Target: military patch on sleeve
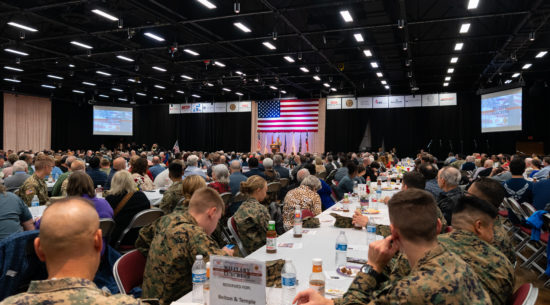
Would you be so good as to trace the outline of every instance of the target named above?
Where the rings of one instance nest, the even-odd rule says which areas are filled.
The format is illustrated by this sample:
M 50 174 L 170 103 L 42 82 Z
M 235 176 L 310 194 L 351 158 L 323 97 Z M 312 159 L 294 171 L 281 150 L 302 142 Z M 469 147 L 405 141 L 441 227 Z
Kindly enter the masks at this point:
M 27 189 L 25 193 L 27 195 L 33 194 L 34 192 L 34 190 L 32 189 Z

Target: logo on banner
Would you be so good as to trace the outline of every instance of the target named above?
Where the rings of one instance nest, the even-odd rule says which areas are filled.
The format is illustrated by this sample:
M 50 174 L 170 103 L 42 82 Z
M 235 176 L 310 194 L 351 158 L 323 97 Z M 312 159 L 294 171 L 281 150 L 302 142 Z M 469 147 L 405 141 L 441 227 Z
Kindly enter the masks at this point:
M 231 109 L 229 110 L 235 111 L 237 109 L 237 105 L 233 104 L 230 104 L 229 108 Z
M 380 104 L 378 105 L 383 104 L 383 101 L 376 99 L 374 101 L 375 104 Z
M 193 104 L 192 107 L 193 107 L 192 110 L 194 112 L 201 112 L 202 110 L 202 106 L 199 102 L 199 104 Z
M 353 104 L 353 100 L 349 99 L 345 101 L 345 103 L 347 107 L 352 107 L 354 103 Z

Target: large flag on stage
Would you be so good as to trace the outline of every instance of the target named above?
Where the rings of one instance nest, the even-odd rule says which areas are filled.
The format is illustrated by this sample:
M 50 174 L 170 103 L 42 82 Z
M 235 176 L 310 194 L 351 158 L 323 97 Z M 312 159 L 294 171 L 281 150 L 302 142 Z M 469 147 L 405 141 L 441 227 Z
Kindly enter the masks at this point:
M 318 132 L 318 126 L 319 100 L 272 100 L 270 101 L 260 101 L 258 104 L 258 117 L 257 132 Z
M 178 141 L 177 139 L 173 147 L 173 151 L 174 153 L 178 153 L 180 152 L 179 143 L 178 145 Z

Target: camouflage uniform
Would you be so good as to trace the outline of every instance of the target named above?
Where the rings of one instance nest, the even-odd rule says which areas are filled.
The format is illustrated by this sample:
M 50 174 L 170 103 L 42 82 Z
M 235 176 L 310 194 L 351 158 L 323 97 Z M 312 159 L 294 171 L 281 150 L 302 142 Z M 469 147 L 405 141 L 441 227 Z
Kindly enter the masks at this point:
M 39 197 L 40 205 L 45 205 L 49 201 L 48 192 L 47 186 L 43 179 L 41 179 L 35 174 L 27 179 L 19 189 L 19 196 L 29 207 L 35 194 Z
M 489 294 L 494 305 L 505 305 L 512 294 L 514 289 L 514 270 L 512 265 L 503 253 L 488 243 L 479 238 L 472 232 L 458 229 L 444 235 L 439 235 L 438 239 L 442 245 L 452 252 L 456 254 L 470 266 L 477 275 L 483 287 Z
M 427 252 L 425 256 L 419 260 L 417 264 L 411 271 L 409 275 L 399 279 L 392 279 L 378 284 L 373 276 L 359 272 L 343 298 L 334 299 L 336 305 L 349 304 L 478 304 L 491 304 L 490 297 L 478 282 L 479 281 L 472 269 L 456 255 L 447 250 L 439 244 L 436 247 Z
M 160 304 L 169 304 L 178 299 L 192 290 L 192 276 L 191 271 L 196 255 L 203 255 L 205 261 L 209 261 L 209 255 L 226 255 L 211 238 L 189 213 L 173 213 L 161 218 L 155 229 L 156 233 L 152 241 L 146 263 L 142 287 L 144 298 L 160 298 Z
M 62 191 L 61 188 L 64 181 L 67 180 L 72 172 L 68 171 L 59 176 L 57 180 L 52 189 L 52 196 L 60 196 L 62 195 Z
M 166 215 L 172 212 L 176 206 L 176 205 L 183 197 L 183 190 L 182 181 L 176 181 L 168 188 L 164 194 L 162 199 L 158 207 L 163 210 Z
M 121 294 L 111 295 L 97 288 L 95 284 L 87 279 L 73 278 L 56 279 L 37 281 L 32 281 L 27 292 L 6 298 L 1 304 L 29 305 L 34 304 L 77 304 L 81 305 L 120 304 L 144 304 L 140 301 L 130 296 Z
M 514 247 L 511 239 L 506 230 L 502 225 L 501 221 L 498 217 L 494 223 L 494 236 L 493 241 L 491 244 L 503 253 L 510 261 L 513 265 L 516 261 L 516 256 L 514 251 Z
M 250 254 L 267 243 L 266 242 L 266 235 L 268 227 L 268 223 L 270 219 L 270 215 L 266 207 L 262 205 L 254 198 L 249 198 L 241 204 L 239 208 L 233 216 L 237 225 L 238 234 L 247 253 Z

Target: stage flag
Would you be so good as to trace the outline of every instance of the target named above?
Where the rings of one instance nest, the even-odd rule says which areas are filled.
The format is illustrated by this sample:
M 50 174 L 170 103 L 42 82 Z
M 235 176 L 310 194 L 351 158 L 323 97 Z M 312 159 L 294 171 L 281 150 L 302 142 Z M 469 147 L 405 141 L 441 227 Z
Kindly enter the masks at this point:
M 173 147 L 173 151 L 174 153 L 178 153 L 180 152 L 179 143 L 178 145 L 178 141 L 177 139 Z
M 309 152 L 309 145 L 308 138 L 308 134 L 306 131 L 306 137 L 305 141 L 306 147 L 306 152 Z
M 284 153 L 288 152 L 287 151 L 287 136 L 285 133 L 285 138 L 284 149 Z
M 302 147 L 302 142 L 300 141 L 302 141 L 301 137 L 301 133 L 300 132 L 299 145 L 299 153 L 301 153 Z
M 257 142 L 257 151 L 261 151 L 261 140 L 260 133 L 258 133 Z
M 262 101 L 258 102 L 258 117 L 257 132 L 318 132 L 318 126 L 319 100 L 271 100 L 269 101 Z

